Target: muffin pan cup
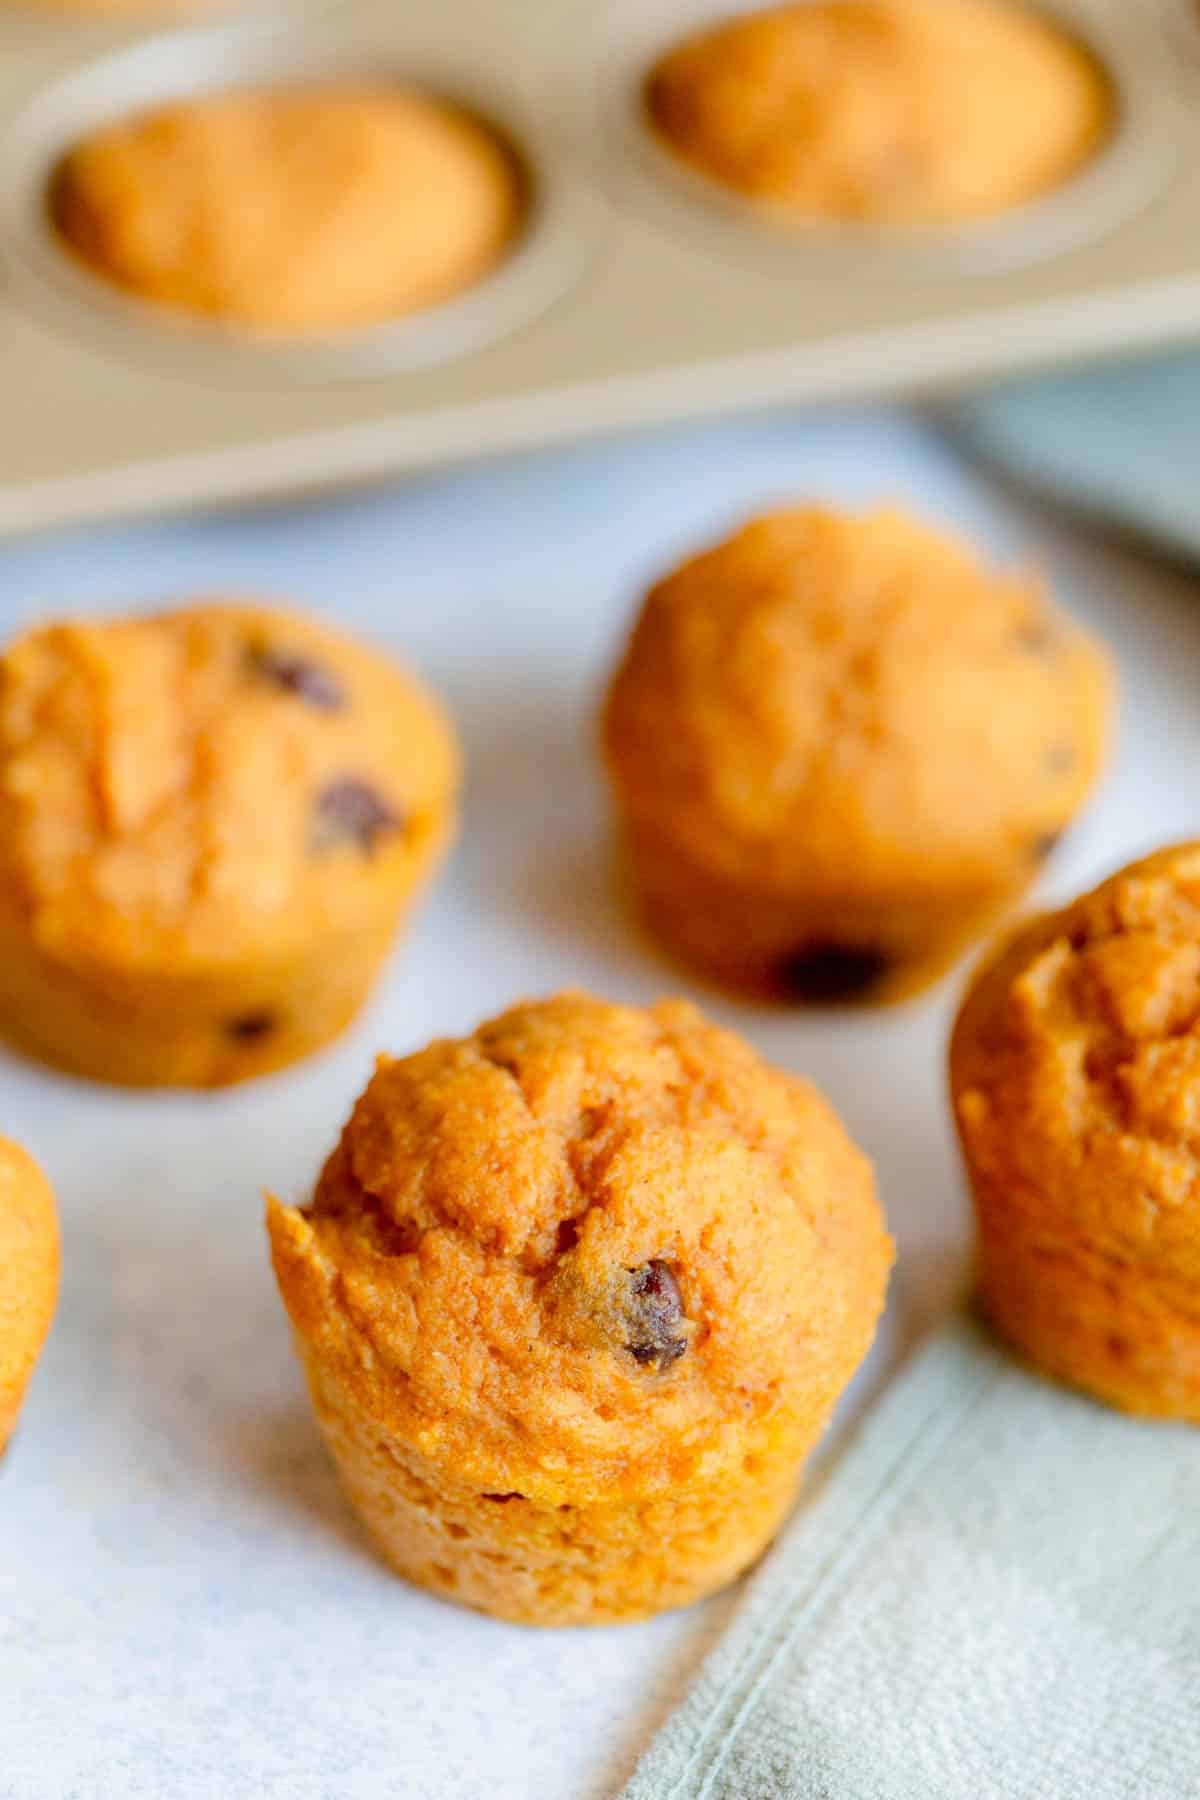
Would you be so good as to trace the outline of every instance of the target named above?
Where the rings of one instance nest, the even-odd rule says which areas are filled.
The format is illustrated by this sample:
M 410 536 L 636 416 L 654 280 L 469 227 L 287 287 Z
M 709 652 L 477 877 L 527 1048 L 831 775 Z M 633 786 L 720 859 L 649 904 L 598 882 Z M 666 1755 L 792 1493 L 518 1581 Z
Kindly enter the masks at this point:
M 1079 176 L 1043 199 L 993 220 L 947 230 L 787 229 L 680 165 L 646 130 L 639 101 L 644 73 L 666 47 L 732 10 L 728 0 L 619 0 L 610 7 L 517 0 L 448 0 L 436 9 L 357 3 L 302 11 L 283 2 L 274 14 L 204 11 L 205 24 L 175 25 L 176 14 L 102 16 L 6 7 L 0 17 L 0 386 L 12 426 L 0 447 L 0 533 L 167 506 L 244 499 L 388 474 L 620 427 L 756 404 L 932 389 L 1046 361 L 1168 340 L 1194 329 L 1200 310 L 1200 11 L 1185 15 L 1182 0 L 1064 0 L 1048 10 L 1090 43 L 1114 79 L 1121 115 L 1112 143 Z M 69 256 L 48 224 L 46 185 L 63 152 L 97 126 L 170 99 L 233 87 L 364 75 L 395 78 L 450 96 L 494 123 L 522 157 L 533 184 L 528 227 L 498 270 L 454 300 L 392 323 L 300 340 L 229 329 L 126 296 Z
M 17 283 L 30 305 L 49 304 L 65 329 L 101 335 L 109 347 L 139 360 L 157 355 L 203 379 L 282 379 L 290 383 L 423 368 L 466 353 L 511 330 L 550 302 L 571 277 L 577 236 L 561 182 L 538 145 L 536 127 L 523 117 L 518 90 L 452 49 L 435 50 L 414 39 L 407 49 L 365 33 L 257 21 L 175 33 L 134 43 L 52 83 L 26 108 L 6 144 L 9 190 L 4 203 Z M 516 241 L 495 272 L 461 295 L 395 321 L 318 335 L 257 333 L 154 304 L 122 291 L 72 257 L 47 224 L 46 192 L 54 169 L 73 144 L 97 129 L 172 98 L 192 97 L 239 86 L 272 86 L 386 78 L 393 71 L 397 80 L 452 100 L 490 124 L 510 143 L 530 182 L 529 209 Z
M 1066 0 L 1036 9 L 1089 47 L 1113 82 L 1117 120 L 1112 138 L 1076 176 L 1030 203 L 981 220 L 933 227 L 855 223 L 804 224 L 788 220 L 785 208 L 744 199 L 685 164 L 647 128 L 643 77 L 672 46 L 732 17 L 761 12 L 764 0 L 658 0 L 657 6 L 635 8 L 625 0 L 624 11 L 606 12 L 593 54 L 601 74 L 595 96 L 601 130 L 622 144 L 623 157 L 612 166 L 630 201 L 669 228 L 688 233 L 696 248 L 714 256 L 739 255 L 755 274 L 802 281 L 894 279 L 906 272 L 929 280 L 961 273 L 987 276 L 1042 260 L 1100 237 L 1145 205 L 1170 157 L 1172 141 L 1161 129 L 1158 83 L 1140 55 L 1138 28 L 1120 9 L 1086 0 Z

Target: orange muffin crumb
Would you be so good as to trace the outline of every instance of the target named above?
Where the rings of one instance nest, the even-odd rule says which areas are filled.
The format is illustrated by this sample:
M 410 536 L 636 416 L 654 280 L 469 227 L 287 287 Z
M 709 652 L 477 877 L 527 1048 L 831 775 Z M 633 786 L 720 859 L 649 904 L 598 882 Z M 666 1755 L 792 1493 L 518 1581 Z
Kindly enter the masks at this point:
M 4 1452 L 17 1420 L 26 1389 L 51 1324 L 57 1297 L 60 1259 L 58 1227 L 53 1195 L 37 1164 L 17 1145 L 0 1137 L 0 1456 Z
M 891 1258 L 869 1167 L 826 1104 L 807 1083 L 769 1068 L 744 1044 L 680 1002 L 641 1011 L 570 994 L 513 1009 L 464 1040 L 445 1040 L 399 1062 L 383 1058 L 323 1173 L 311 1208 L 268 1207 L 272 1256 L 320 1422 L 350 1494 L 388 1559 L 402 1575 L 451 1599 L 507 1618 L 549 1624 L 626 1620 L 687 1603 L 729 1582 L 759 1555 L 789 1507 L 803 1460 L 872 1339 Z
M 1200 844 L 1186 844 L 1137 861 L 1070 905 L 1026 924 L 983 968 L 966 998 L 952 1037 L 950 1090 L 980 1224 L 982 1303 L 1000 1331 L 1043 1370 L 1129 1412 L 1200 1421 Z
M 52 625 L 22 636 L 0 658 L 0 1030 L 26 1052 L 76 1073 L 133 1085 L 220 1085 L 286 1065 L 343 1030 L 364 1001 L 411 903 L 442 855 L 453 824 L 458 762 L 452 732 L 436 701 L 403 669 L 356 641 L 293 612 L 248 603 L 196 605 L 148 617 Z

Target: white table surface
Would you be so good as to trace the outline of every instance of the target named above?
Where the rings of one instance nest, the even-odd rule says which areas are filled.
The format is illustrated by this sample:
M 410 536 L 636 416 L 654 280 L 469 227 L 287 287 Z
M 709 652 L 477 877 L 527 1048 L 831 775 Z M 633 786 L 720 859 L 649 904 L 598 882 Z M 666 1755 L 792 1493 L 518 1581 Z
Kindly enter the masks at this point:
M 451 867 L 369 1016 L 330 1054 L 288 1075 L 219 1096 L 138 1096 L 67 1082 L 0 1056 L 0 1129 L 25 1140 L 56 1181 L 65 1227 L 65 1280 L 58 1322 L 0 1480 L 0 1794 L 7 1800 L 483 1800 L 597 1800 L 614 1792 L 727 1616 L 729 1598 L 640 1627 L 544 1634 L 483 1620 L 408 1589 L 375 1564 L 342 1500 L 311 1423 L 263 1249 L 259 1189 L 302 1190 L 337 1131 L 378 1046 L 401 1052 L 437 1032 L 458 1032 L 515 997 L 572 982 L 636 1001 L 686 985 L 639 940 L 612 898 L 603 796 L 590 743 L 597 689 L 639 591 L 652 574 L 761 503 L 796 494 L 856 503 L 899 495 L 969 531 L 999 556 L 1044 560 L 1069 604 L 1117 645 L 1124 682 L 1123 742 L 1103 800 L 1047 872 L 1047 890 L 1069 892 L 1133 852 L 1200 828 L 1200 597 L 1194 581 L 1139 562 L 988 486 L 921 424 L 890 414 L 731 424 L 424 480 L 400 489 L 239 517 L 157 524 L 0 546 L 0 622 L 4 629 L 48 611 L 121 608 L 189 592 L 240 589 L 294 596 L 409 651 L 450 700 L 471 763 L 463 838 Z M 875 1379 L 944 1301 L 962 1272 L 967 1218 L 943 1104 L 941 1052 L 956 981 L 919 1003 L 878 1017 L 808 1019 L 712 1001 L 771 1056 L 818 1079 L 876 1160 L 901 1259 Z

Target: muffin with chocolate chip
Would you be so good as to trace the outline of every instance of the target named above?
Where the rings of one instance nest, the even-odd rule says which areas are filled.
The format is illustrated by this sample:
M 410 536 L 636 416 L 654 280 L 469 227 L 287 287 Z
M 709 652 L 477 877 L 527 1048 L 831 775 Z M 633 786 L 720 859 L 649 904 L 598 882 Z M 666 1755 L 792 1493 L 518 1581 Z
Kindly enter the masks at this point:
M 461 1040 L 444 1040 L 398 1062 L 382 1058 L 305 1208 L 269 1203 L 272 1258 L 321 1426 L 352 1498 L 394 1569 L 438 1594 L 501 1617 L 545 1625 L 629 1620 L 687 1603 L 728 1583 L 759 1556 L 789 1507 L 804 1459 L 872 1339 L 892 1258 L 868 1163 L 809 1084 L 768 1067 L 744 1044 L 680 1002 L 643 1011 L 572 994 L 517 1007 Z
M 986 1312 L 1005 1337 L 1044 1371 L 1128 1412 L 1200 1421 L 1200 846 L 1189 842 L 1135 862 L 1071 904 L 1032 921 L 1000 948 L 978 975 L 957 1019 L 950 1054 L 950 1089 L 980 1226 L 981 1292 Z
M 811 1004 L 895 999 L 932 978 L 1028 884 L 1091 790 L 1102 762 L 1109 724 L 1111 679 L 1104 653 L 1055 609 L 1036 578 L 989 571 L 971 550 L 895 509 L 854 517 L 810 507 L 765 516 L 673 572 L 649 593 L 609 693 L 602 733 L 637 898 L 651 932 L 682 958 L 723 985 L 757 995 Z
M 134 1085 L 221 1085 L 282 1066 L 320 1047 L 346 1026 L 367 995 L 407 910 L 442 854 L 452 826 L 458 763 L 451 729 L 436 701 L 405 671 L 369 648 L 300 615 L 250 604 L 197 604 L 154 616 L 49 625 L 18 639 L 0 660 L 0 1030 L 27 1053 L 84 1076 Z
M 1045 195 L 1078 173 L 1099 153 L 1114 130 L 1116 111 L 1112 82 L 1089 48 L 1040 10 L 1007 0 L 805 0 L 719 20 L 663 55 L 645 84 L 648 119 L 658 140 L 689 167 L 757 205 L 774 222 L 790 226 L 857 223 L 909 228 L 951 225 L 996 215 Z
M 526 180 L 514 150 L 490 127 L 448 100 L 381 79 L 238 90 L 183 98 L 101 127 L 67 152 L 52 182 L 51 209 L 58 236 L 75 257 L 103 280 L 145 301 L 250 331 L 278 335 L 319 333 L 395 320 L 449 299 L 484 279 L 503 259 L 519 236 L 526 204 Z
M 2 1455 L 15 1426 L 28 1384 L 51 1324 L 57 1297 L 60 1258 L 58 1224 L 53 1194 L 40 1169 L 18 1145 L 0 1137 L 0 1451 Z

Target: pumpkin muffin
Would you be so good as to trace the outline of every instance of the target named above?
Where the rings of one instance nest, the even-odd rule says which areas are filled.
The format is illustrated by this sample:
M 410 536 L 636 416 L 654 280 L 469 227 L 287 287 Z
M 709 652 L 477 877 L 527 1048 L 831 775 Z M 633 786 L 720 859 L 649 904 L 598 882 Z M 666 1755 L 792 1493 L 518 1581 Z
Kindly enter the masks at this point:
M 994 215 L 1036 199 L 1074 176 L 1099 152 L 1115 123 L 1112 86 L 1092 53 L 1043 14 L 1007 0 L 812 0 L 725 19 L 664 55 L 647 79 L 646 102 L 651 126 L 665 147 L 702 175 L 766 207 L 785 223 L 858 222 L 911 227 L 949 225 Z
M 868 1165 L 814 1089 L 767 1066 L 744 1044 L 680 1002 L 640 1011 L 572 994 L 515 1008 L 463 1040 L 441 1041 L 401 1061 L 382 1059 L 305 1209 L 268 1204 L 272 1258 L 320 1423 L 353 1500 L 393 1568 L 433 1592 L 505 1618 L 550 1625 L 630 1620 L 688 1603 L 728 1583 L 758 1557 L 788 1511 L 804 1460 L 872 1339 L 892 1258 Z
M 951 1046 L 950 1077 L 954 1109 L 979 1218 L 982 1304 L 1001 1333 L 1043 1370 L 1127 1411 L 1200 1422 L 1200 844 L 1193 842 L 1137 861 L 1071 905 L 1026 924 L 979 973 L 959 1015 Z
M 986 570 L 969 549 L 893 509 L 851 518 L 813 507 L 767 515 L 675 571 L 651 590 L 612 686 L 603 723 L 604 745 L 640 908 L 650 929 L 667 947 L 719 983 L 751 994 L 802 1003 L 892 1000 L 933 978 L 1030 881 L 1088 793 L 1100 768 L 1108 721 L 1110 680 L 1104 655 L 1052 607 L 1038 580 Z
M 51 625 L 19 639 L 0 660 L 0 1029 L 29 1054 L 85 1076 L 134 1085 L 220 1085 L 277 1068 L 321 1046 L 348 1025 L 368 993 L 410 904 L 442 854 L 452 824 L 457 762 L 450 728 L 436 702 L 403 670 L 365 646 L 295 613 L 251 604 L 199 604 L 155 616 Z
M 59 1237 L 53 1193 L 36 1164 L 19 1146 L 0 1137 L 0 1451 L 2 1455 L 15 1426 L 27 1386 L 49 1330 L 56 1303 L 59 1277 Z
M 174 102 L 95 131 L 66 156 L 52 184 L 52 214 L 62 240 L 94 273 L 143 300 L 274 335 L 312 333 L 385 322 L 437 304 L 483 280 L 513 244 L 524 206 L 524 180 L 514 153 L 488 127 L 445 99 L 379 81 L 235 91 Z

